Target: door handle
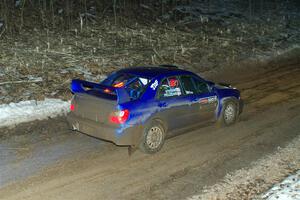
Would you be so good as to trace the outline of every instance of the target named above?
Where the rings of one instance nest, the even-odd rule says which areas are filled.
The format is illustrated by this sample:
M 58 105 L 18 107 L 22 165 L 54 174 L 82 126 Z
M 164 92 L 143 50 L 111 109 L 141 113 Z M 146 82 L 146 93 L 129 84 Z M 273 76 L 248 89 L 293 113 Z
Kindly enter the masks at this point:
M 161 102 L 157 105 L 160 107 L 167 107 L 167 103 L 165 102 Z

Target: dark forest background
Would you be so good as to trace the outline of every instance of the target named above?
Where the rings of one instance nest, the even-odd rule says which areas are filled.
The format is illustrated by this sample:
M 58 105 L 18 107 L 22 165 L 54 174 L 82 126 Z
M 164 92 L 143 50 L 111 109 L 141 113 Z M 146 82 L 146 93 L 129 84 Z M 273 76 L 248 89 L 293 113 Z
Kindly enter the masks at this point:
M 80 26 L 81 27 L 101 22 L 99 19 L 107 17 L 114 17 L 114 23 L 123 23 L 125 19 L 133 19 L 145 23 L 170 23 L 179 21 L 187 17 L 196 18 L 206 16 L 210 17 L 220 15 L 223 17 L 227 15 L 234 15 L 250 19 L 259 16 L 263 16 L 267 17 L 275 14 L 281 14 L 289 18 L 289 12 L 299 12 L 300 4 L 300 0 L 180 0 L 103 0 L 99 1 L 95 0 L 0 0 L 0 28 L 10 34 L 16 33 L 25 28 L 43 28 L 64 30 Z

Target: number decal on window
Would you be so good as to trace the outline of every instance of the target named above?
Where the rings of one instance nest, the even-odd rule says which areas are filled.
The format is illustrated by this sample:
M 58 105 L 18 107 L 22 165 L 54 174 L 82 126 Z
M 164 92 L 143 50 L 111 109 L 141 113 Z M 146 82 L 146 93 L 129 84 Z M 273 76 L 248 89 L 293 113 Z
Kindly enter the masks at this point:
M 178 84 L 178 80 L 174 79 L 170 79 L 169 82 L 170 87 L 176 87 Z
M 151 84 L 150 88 L 151 87 L 154 91 L 156 89 L 158 85 L 158 81 L 156 79 L 155 82 Z

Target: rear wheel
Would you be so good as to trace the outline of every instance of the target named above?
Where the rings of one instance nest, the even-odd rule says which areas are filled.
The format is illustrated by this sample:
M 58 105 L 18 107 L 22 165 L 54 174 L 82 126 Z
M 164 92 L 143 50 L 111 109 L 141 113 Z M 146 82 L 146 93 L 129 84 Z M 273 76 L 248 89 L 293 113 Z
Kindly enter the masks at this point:
M 165 139 L 165 131 L 163 127 L 159 122 L 155 121 L 153 121 L 145 128 L 142 139 L 139 146 L 140 150 L 144 152 L 144 153 L 151 154 L 158 152 L 162 147 L 164 143 Z
M 221 114 L 220 115 L 218 122 L 219 125 L 223 126 L 227 126 L 231 125 L 235 123 L 237 118 L 237 105 L 236 103 L 232 101 L 227 101 L 229 102 L 224 103 Z

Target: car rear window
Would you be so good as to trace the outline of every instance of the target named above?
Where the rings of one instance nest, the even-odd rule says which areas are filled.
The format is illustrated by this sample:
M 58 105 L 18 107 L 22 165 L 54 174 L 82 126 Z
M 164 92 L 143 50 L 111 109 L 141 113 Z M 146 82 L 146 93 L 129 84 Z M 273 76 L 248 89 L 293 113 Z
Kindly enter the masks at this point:
M 136 77 L 134 76 L 129 74 L 123 73 L 114 73 L 110 75 L 100 83 L 108 86 L 113 86 L 122 87 L 126 85 L 128 81 L 129 81 Z
M 123 73 L 114 73 L 109 76 L 103 81 L 100 83 L 102 84 L 115 87 L 117 88 L 120 87 L 124 87 L 131 99 L 132 100 L 138 99 L 144 91 L 146 87 L 146 85 L 151 81 L 148 79 L 143 77 L 139 77 L 131 74 Z

